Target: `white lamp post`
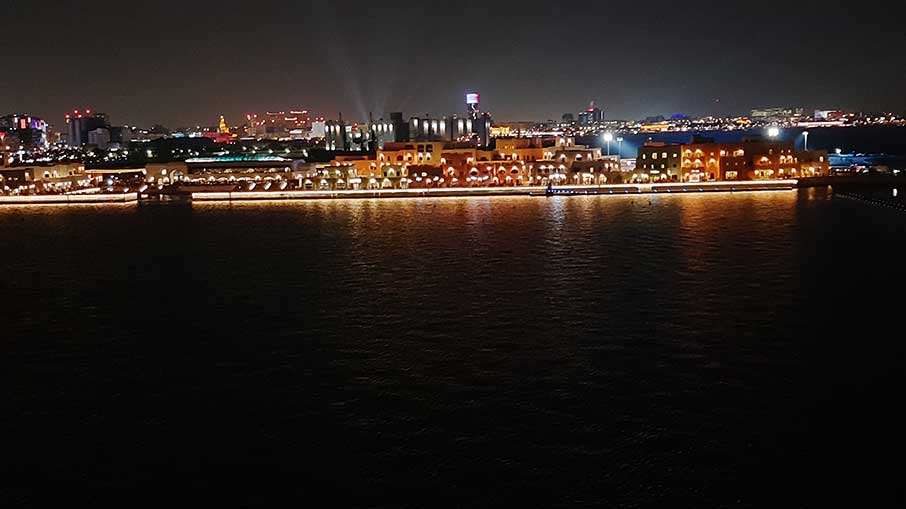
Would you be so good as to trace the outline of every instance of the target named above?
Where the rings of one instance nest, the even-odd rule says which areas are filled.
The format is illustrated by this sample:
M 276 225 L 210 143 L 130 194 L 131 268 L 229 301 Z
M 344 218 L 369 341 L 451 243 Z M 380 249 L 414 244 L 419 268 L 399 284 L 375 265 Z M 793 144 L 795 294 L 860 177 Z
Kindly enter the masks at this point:
M 805 131 L 803 132 L 804 140 L 804 151 L 808 152 L 808 143 L 809 131 Z
M 611 151 L 610 147 L 611 142 L 614 141 L 614 136 L 613 134 L 608 132 L 604 134 L 604 140 L 607 144 L 607 156 L 611 155 Z
M 622 144 L 624 140 L 624 138 L 623 137 L 619 137 L 615 140 L 618 142 L 618 150 L 620 158 L 622 158 Z

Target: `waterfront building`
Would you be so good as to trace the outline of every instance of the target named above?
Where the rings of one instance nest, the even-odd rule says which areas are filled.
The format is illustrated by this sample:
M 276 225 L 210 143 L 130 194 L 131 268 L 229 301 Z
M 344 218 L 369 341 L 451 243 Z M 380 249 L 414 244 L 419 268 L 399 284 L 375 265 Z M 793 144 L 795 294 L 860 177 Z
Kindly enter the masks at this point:
M 639 148 L 636 169 L 633 175 L 634 180 L 643 182 L 654 181 L 670 181 L 693 182 L 797 178 L 828 175 L 829 171 L 829 160 L 825 151 L 796 152 L 792 142 L 769 140 L 758 137 L 748 137 L 737 143 L 717 143 L 712 139 L 695 137 L 687 144 L 649 143 Z
M 386 144 L 372 159 L 364 155 L 345 155 L 336 157 L 330 164 L 321 166 L 317 175 L 308 179 L 304 189 L 386 189 L 517 186 L 529 185 L 544 186 L 548 183 L 593 185 L 623 182 L 619 156 L 600 156 L 600 150 L 577 145 L 572 138 L 540 138 L 497 138 L 495 148 L 480 147 L 473 143 L 441 142 L 413 142 Z
M 258 154 L 246 156 L 226 156 L 190 158 L 186 160 L 161 163 L 149 163 L 141 171 L 146 182 L 164 185 L 182 182 L 197 184 L 217 185 L 256 184 L 291 182 L 298 180 L 300 176 L 308 175 L 309 171 L 317 165 L 301 160 L 296 160 L 273 155 Z
M 0 195 L 49 195 L 65 193 L 99 185 L 100 181 L 86 172 L 85 165 L 77 162 L 70 163 L 54 163 L 21 165 L 0 168 Z
M 682 169 L 681 146 L 659 142 L 650 142 L 639 148 L 636 163 L 636 173 L 641 181 L 680 181 L 682 176 Z

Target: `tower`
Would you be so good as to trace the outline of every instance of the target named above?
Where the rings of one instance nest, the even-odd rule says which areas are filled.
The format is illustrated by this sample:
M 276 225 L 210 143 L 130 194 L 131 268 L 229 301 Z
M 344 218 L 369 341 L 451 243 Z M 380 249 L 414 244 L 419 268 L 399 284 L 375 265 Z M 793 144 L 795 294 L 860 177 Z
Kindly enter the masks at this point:
M 221 115 L 220 118 L 219 123 L 219 127 L 218 132 L 224 134 L 229 134 L 230 130 L 227 124 L 223 115 Z
M 474 120 L 479 118 L 480 114 L 480 94 L 476 93 L 467 93 L 466 96 L 466 108 L 467 118 L 470 118 Z

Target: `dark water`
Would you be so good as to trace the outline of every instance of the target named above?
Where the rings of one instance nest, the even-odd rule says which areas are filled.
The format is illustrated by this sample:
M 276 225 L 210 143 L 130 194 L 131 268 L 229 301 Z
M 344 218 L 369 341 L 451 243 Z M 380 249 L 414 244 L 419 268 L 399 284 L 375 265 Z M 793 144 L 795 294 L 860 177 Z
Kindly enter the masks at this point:
M 322 505 L 332 507 L 495 507 L 504 506 L 713 507 L 818 506 L 829 501 L 884 508 L 902 501 L 904 350 L 902 324 L 906 214 L 813 190 L 728 195 L 346 201 L 289 204 L 0 209 L 2 331 L 0 359 L 0 506 L 92 505 L 229 507 Z

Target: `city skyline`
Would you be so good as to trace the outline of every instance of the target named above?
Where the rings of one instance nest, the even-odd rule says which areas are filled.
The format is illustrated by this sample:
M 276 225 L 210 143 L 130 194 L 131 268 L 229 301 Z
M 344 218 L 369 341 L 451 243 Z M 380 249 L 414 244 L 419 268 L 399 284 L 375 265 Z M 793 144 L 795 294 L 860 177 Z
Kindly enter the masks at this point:
M 578 3 L 565 13 L 535 2 L 482 4 L 467 2 L 451 7 L 398 2 L 300 6 L 271 3 L 220 2 L 216 9 L 182 5 L 179 10 L 102 2 L 85 5 L 13 4 L 4 13 L 10 28 L 1 36 L 7 49 L 7 68 L 16 70 L 3 79 L 2 111 L 36 114 L 58 126 L 65 111 L 90 106 L 126 124 L 190 126 L 223 116 L 234 120 L 249 112 L 300 107 L 330 118 L 341 112 L 357 120 L 401 110 L 413 115 L 459 113 L 464 92 L 478 91 L 495 118 L 508 121 L 556 119 L 596 99 L 609 118 L 631 119 L 660 114 L 735 115 L 756 108 L 788 106 L 898 112 L 906 109 L 906 98 L 899 93 L 906 83 L 900 72 L 904 45 L 885 4 L 869 1 L 844 13 L 813 1 L 788 5 L 770 1 L 747 7 L 708 2 L 690 6 L 651 2 L 642 7 L 613 2 Z M 694 19 L 694 29 L 682 28 L 684 18 Z

